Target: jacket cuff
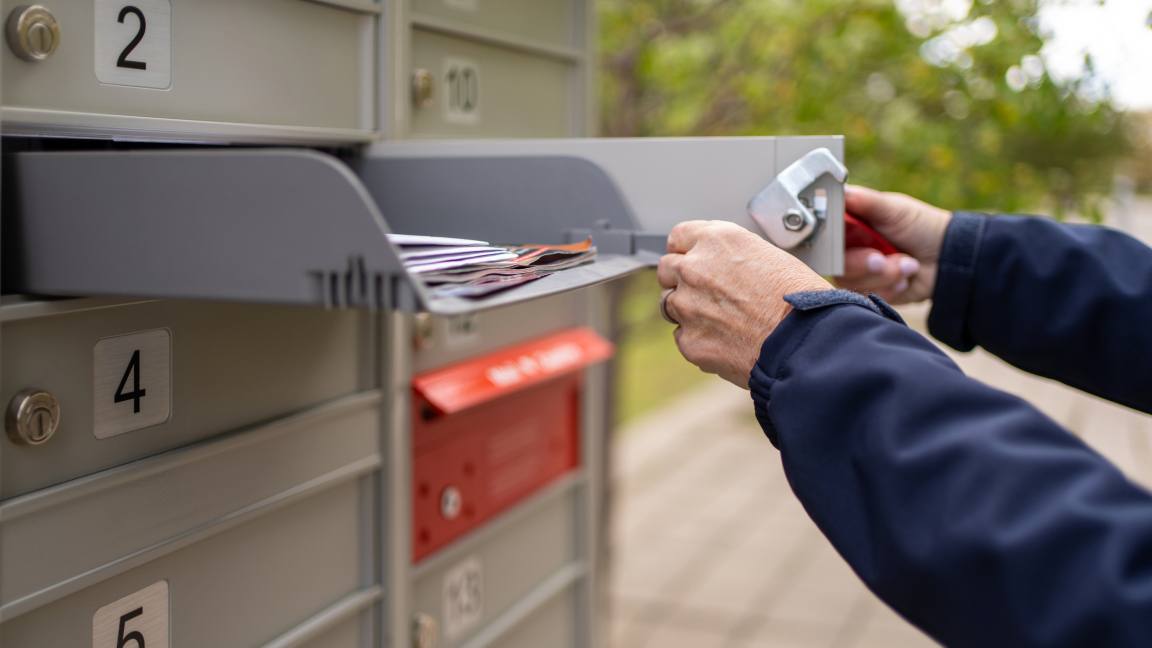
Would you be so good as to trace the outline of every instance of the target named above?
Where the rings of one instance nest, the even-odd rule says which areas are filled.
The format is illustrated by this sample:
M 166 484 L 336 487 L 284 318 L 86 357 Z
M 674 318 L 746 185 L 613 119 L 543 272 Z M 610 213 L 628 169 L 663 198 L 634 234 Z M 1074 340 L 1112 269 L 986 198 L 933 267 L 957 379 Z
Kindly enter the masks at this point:
M 968 351 L 976 347 L 968 328 L 968 317 L 971 306 L 977 260 L 988 218 L 985 214 L 955 212 L 946 231 L 942 247 L 931 310 L 928 319 L 928 329 L 932 335 L 949 346 L 961 351 Z
M 794 308 L 767 338 L 762 344 L 759 357 L 751 372 L 749 386 L 757 419 L 769 440 L 775 447 L 779 448 L 778 436 L 769 415 L 772 387 L 775 382 L 786 377 L 785 370 L 788 360 L 803 343 L 815 326 L 836 309 L 854 307 L 864 308 L 882 317 L 904 324 L 903 319 L 892 307 L 875 295 L 864 296 L 847 290 L 827 290 L 791 293 L 783 298 Z

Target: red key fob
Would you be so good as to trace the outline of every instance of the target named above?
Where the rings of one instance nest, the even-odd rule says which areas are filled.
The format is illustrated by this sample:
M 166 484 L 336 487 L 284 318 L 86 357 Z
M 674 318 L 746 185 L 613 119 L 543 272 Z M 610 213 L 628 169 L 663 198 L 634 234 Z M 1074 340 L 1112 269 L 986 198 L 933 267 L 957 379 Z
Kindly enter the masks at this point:
M 896 254 L 900 251 L 882 235 L 870 226 L 850 214 L 845 213 L 845 236 L 846 248 L 872 248 L 886 255 Z

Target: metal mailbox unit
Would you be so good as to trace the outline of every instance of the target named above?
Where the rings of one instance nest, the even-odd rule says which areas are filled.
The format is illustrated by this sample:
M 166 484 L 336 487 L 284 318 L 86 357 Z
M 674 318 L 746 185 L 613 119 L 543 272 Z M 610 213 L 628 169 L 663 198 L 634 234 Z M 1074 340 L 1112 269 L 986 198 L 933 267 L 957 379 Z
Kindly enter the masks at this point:
M 578 0 L 411 0 L 381 5 L 363 0 L 147 1 L 86 0 L 45 7 L 6 4 L 9 43 L 2 56 L 4 170 L 0 318 L 0 398 L 9 405 L 0 447 L 0 645 L 187 646 L 598 646 L 597 523 L 605 476 L 599 458 L 606 420 L 610 309 L 604 283 L 654 263 L 674 222 L 703 215 L 751 223 L 744 204 L 783 167 L 818 147 L 843 155 L 839 138 L 766 138 L 661 140 L 481 139 L 586 134 L 589 113 L 589 4 Z M 507 243 L 595 240 L 596 261 L 481 300 L 433 297 L 403 266 L 388 232 L 468 237 Z M 843 224 L 830 218 L 798 253 L 822 271 L 837 271 L 842 260 Z M 844 208 L 838 182 L 822 177 L 805 191 L 826 191 L 831 214 Z M 432 136 L 468 137 L 469 141 L 415 141 Z

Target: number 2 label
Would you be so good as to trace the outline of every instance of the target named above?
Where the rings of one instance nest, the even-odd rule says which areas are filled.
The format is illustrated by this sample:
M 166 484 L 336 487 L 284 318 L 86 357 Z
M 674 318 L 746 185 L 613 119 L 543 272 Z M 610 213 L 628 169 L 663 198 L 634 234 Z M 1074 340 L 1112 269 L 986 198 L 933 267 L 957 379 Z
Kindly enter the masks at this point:
M 94 435 L 101 439 L 167 422 L 171 414 L 171 332 L 167 329 L 155 329 L 99 340 L 94 347 Z
M 93 616 L 93 648 L 169 648 L 169 590 L 167 581 L 160 581 L 100 608 Z
M 172 17 L 171 0 L 95 0 L 95 73 L 98 80 L 103 84 L 161 89 L 171 88 L 171 53 L 172 42 L 171 27 Z

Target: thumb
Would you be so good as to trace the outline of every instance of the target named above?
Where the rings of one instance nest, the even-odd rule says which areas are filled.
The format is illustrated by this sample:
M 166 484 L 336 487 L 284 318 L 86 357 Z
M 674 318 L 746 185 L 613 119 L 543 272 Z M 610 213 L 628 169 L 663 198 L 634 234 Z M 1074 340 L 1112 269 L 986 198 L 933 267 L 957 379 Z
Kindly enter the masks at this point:
M 845 185 L 845 203 L 847 212 L 858 218 L 875 226 L 882 226 L 888 224 L 895 215 L 887 197 L 883 193 L 873 189 L 856 185 Z

